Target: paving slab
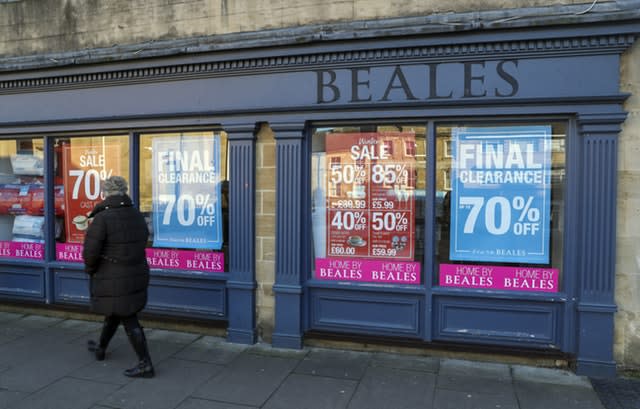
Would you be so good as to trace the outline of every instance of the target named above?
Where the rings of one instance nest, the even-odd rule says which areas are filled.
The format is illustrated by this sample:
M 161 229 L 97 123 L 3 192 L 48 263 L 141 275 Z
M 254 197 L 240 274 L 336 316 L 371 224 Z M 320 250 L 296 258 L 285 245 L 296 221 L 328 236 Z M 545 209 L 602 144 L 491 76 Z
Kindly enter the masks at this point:
M 70 378 L 63 378 L 42 389 L 35 393 L 30 395 L 15 405 L 10 406 L 11 409 L 50 409 L 54 408 L 75 409 L 84 409 L 94 404 L 116 390 L 119 386 Z
M 512 378 L 510 366 L 505 364 L 461 360 L 455 359 L 442 359 L 440 363 L 439 374 L 442 375 L 460 375 L 464 376 L 472 374 L 476 377 L 480 378 L 485 377 L 493 379 L 497 379 L 510 382 Z
M 501 394 L 474 392 L 467 392 L 455 390 L 451 390 L 437 389 L 435 393 L 435 398 L 432 406 L 427 406 L 427 408 L 446 409 L 520 409 L 517 399 L 513 391 L 509 394 Z
M 299 360 L 304 358 L 309 352 L 309 349 L 297 349 L 275 348 L 269 344 L 259 343 L 254 345 L 248 346 L 245 352 L 248 354 L 254 354 L 267 356 L 272 357 L 276 357 Z
M 627 378 L 623 376 L 614 379 L 590 379 L 594 389 L 598 395 L 606 409 L 640 409 L 640 379 L 636 378 Z
M 73 331 L 84 332 L 91 332 L 100 331 L 103 325 L 103 322 L 89 321 L 70 319 L 65 320 L 54 325 L 57 327 L 62 328 Z
M 578 376 L 574 373 L 570 371 L 561 369 L 545 368 L 517 365 L 512 365 L 512 374 L 515 382 L 536 382 L 549 383 L 555 385 L 580 386 L 586 388 L 592 388 L 590 380 L 586 377 Z
M 136 362 L 136 357 L 132 348 L 127 344 L 121 344 L 117 347 L 113 348 L 109 348 L 105 360 L 101 361 L 95 360 L 94 355 L 88 351 L 85 353 L 90 356 L 91 362 L 76 370 L 71 375 L 77 378 L 99 382 L 123 385 L 130 383 L 133 379 L 123 375 L 124 370 L 131 367 Z
M 202 335 L 194 333 L 164 330 L 160 329 L 145 329 L 145 334 L 148 342 L 154 341 L 170 343 L 174 343 L 184 345 L 190 344 L 201 337 Z
M 193 395 L 193 397 L 250 406 L 262 406 L 277 389 L 284 380 L 300 361 L 298 359 L 284 358 L 277 356 L 269 356 L 245 352 L 223 369 L 218 375 L 199 387 Z
M 544 382 L 515 382 L 515 391 L 519 401 L 521 409 L 605 409 L 593 389 L 582 386 L 556 385 Z
M 380 367 L 369 367 L 359 384 L 353 398 L 347 407 L 351 409 L 422 409 L 429 408 L 433 400 L 436 378 L 436 374 Z
M 203 383 L 221 371 L 222 367 L 213 364 L 173 359 L 168 359 L 155 367 L 156 377 L 148 379 L 136 379 L 97 403 L 108 407 L 123 409 L 173 409 L 186 399 Z
M 472 372 L 467 375 L 463 375 L 442 373 L 438 374 L 436 386 L 439 389 L 471 393 L 495 394 L 500 395 L 514 395 L 514 387 L 513 382 L 509 379 L 482 377 L 478 377 Z
M 8 369 L 0 374 L 0 387 L 10 390 L 28 392 L 35 392 L 42 388 L 91 362 L 92 358 L 87 354 L 70 344 L 59 344 L 55 345 L 43 345 L 39 349 L 33 348 L 30 355 L 19 361 L 12 361 Z
M 25 316 L 25 314 L 19 313 L 0 311 L 0 323 L 8 323 L 6 322 L 17 320 Z
M 258 409 L 258 407 L 232 404 L 231 403 L 217 402 L 208 400 L 189 398 L 178 406 L 176 409 Z
M 296 374 L 291 374 L 261 408 L 265 409 L 342 409 L 346 408 L 358 384 L 355 380 L 342 379 Z
M 295 373 L 337 378 L 342 379 L 360 379 L 363 375 L 370 362 L 371 353 L 317 349 L 311 349 L 309 353 L 302 359 L 300 363 L 295 369 Z
M 30 394 L 25 392 L 13 391 L 4 389 L 0 389 L 0 409 L 8 409 L 15 403 L 19 402 L 27 397 Z
M 435 373 L 439 370 L 440 364 L 440 359 L 433 357 L 427 357 L 406 355 L 386 353 L 379 353 L 381 352 L 372 354 L 371 365 L 374 366 L 380 366 L 392 368 Z
M 23 328 L 34 329 L 40 329 L 53 326 L 60 323 L 64 320 L 63 318 L 53 317 L 34 315 L 25 315 L 19 319 L 10 323 L 17 325 Z
M 181 350 L 174 354 L 174 358 L 204 362 L 225 365 L 237 358 L 240 354 L 248 348 L 248 345 L 232 344 L 227 342 L 218 337 L 208 336 L 203 336 L 186 346 Z

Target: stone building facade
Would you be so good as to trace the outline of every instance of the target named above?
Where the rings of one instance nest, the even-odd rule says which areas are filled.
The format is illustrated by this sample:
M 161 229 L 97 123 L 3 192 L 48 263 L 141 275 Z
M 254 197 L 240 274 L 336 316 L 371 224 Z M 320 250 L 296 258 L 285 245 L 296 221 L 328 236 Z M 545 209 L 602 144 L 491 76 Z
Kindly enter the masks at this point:
M 0 82 L 54 76 L 66 69 L 79 67 L 87 74 L 100 64 L 120 63 L 143 67 L 147 61 L 180 59 L 200 61 L 219 52 L 239 58 L 248 53 L 282 47 L 324 46 L 352 40 L 385 41 L 381 36 L 414 38 L 462 33 L 477 33 L 480 42 L 486 30 L 525 30 L 532 22 L 538 27 L 562 27 L 602 23 L 623 24 L 640 21 L 640 3 L 634 0 L 602 1 L 509 0 L 399 1 L 377 0 L 251 0 L 243 1 L 211 0 L 171 0 L 167 1 L 123 0 L 104 2 L 89 0 L 0 0 Z M 613 357 L 619 366 L 640 367 L 640 204 L 640 83 L 640 42 L 636 41 L 621 54 L 619 92 L 629 94 L 623 105 L 627 115 L 621 127 L 617 143 L 618 155 L 615 248 L 615 315 Z M 258 336 L 269 343 L 277 330 L 275 285 L 277 264 L 276 233 L 278 161 L 277 133 L 266 120 L 257 126 L 255 148 L 255 317 Z M 4 121 L 0 126 L 12 127 L 11 121 Z

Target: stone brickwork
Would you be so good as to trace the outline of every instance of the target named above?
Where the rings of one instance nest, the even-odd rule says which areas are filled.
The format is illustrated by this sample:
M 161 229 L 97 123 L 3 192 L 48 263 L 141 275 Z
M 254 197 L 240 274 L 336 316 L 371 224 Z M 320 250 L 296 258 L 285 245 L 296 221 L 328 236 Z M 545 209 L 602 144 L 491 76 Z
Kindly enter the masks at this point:
M 617 229 L 616 297 L 618 308 L 616 316 L 614 354 L 617 361 L 624 366 L 636 368 L 640 367 L 640 42 L 636 42 L 635 46 L 623 55 L 621 67 L 621 91 L 632 94 L 624 105 L 628 115 L 619 138 L 618 216 Z
M 264 124 L 257 135 L 256 158 L 256 251 L 256 279 L 258 284 L 256 298 L 256 318 L 259 337 L 266 342 L 270 342 L 274 326 L 274 306 L 273 286 L 275 279 L 275 239 L 276 215 L 275 200 L 276 178 L 276 145 L 273 132 Z
M 544 6 L 561 4 L 592 3 L 584 0 L 484 0 L 480 1 L 468 0 L 443 1 L 437 0 L 253 0 L 242 1 L 222 0 L 111 0 L 107 1 L 91 0 L 2 0 L 0 4 L 0 56 L 24 55 L 108 47 L 168 39 L 286 28 L 314 24 L 408 16 L 417 16 L 435 13 L 492 10 L 508 8 Z

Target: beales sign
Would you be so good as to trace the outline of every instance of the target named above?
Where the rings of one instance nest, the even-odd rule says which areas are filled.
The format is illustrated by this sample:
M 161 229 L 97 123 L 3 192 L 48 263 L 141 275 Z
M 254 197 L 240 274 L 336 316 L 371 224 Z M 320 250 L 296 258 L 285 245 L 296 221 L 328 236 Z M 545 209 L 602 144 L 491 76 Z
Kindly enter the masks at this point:
M 520 87 L 519 83 L 518 60 L 511 59 L 495 61 L 468 61 L 456 63 L 434 63 L 377 67 L 361 67 L 341 69 L 330 69 L 316 70 L 317 89 L 316 87 L 316 104 L 383 102 L 409 102 L 414 101 L 464 99 L 490 97 L 505 98 L 517 96 Z

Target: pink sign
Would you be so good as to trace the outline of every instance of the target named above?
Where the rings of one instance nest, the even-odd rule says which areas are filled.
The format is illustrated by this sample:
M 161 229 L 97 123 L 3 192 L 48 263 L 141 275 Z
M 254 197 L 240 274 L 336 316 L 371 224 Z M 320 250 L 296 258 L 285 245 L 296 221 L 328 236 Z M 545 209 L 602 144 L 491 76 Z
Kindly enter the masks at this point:
M 151 268 L 177 269 L 186 270 L 204 271 L 209 272 L 224 272 L 224 253 L 219 252 L 181 250 L 157 249 L 147 248 L 146 253 L 148 262 Z
M 82 253 L 83 245 L 79 244 L 69 243 L 56 243 L 56 260 L 61 261 L 79 262 L 83 262 Z
M 224 253 L 220 252 L 213 252 L 182 250 L 175 250 L 147 248 L 146 253 L 147 260 L 150 268 L 173 269 L 212 272 L 224 272 Z M 83 262 L 82 253 L 83 246 L 79 244 L 67 243 L 56 243 L 57 260 L 62 261 L 70 261 Z
M 0 241 L 0 257 L 43 260 L 44 256 L 44 247 L 43 243 L 7 241 Z
M 315 278 L 321 280 L 332 280 L 366 282 L 420 285 L 420 263 L 416 262 L 405 262 L 381 260 L 365 260 L 341 259 L 317 258 L 315 266 Z
M 440 286 L 484 289 L 553 292 L 558 292 L 559 274 L 558 269 L 548 268 L 500 266 L 454 264 L 440 264 L 439 282 Z

